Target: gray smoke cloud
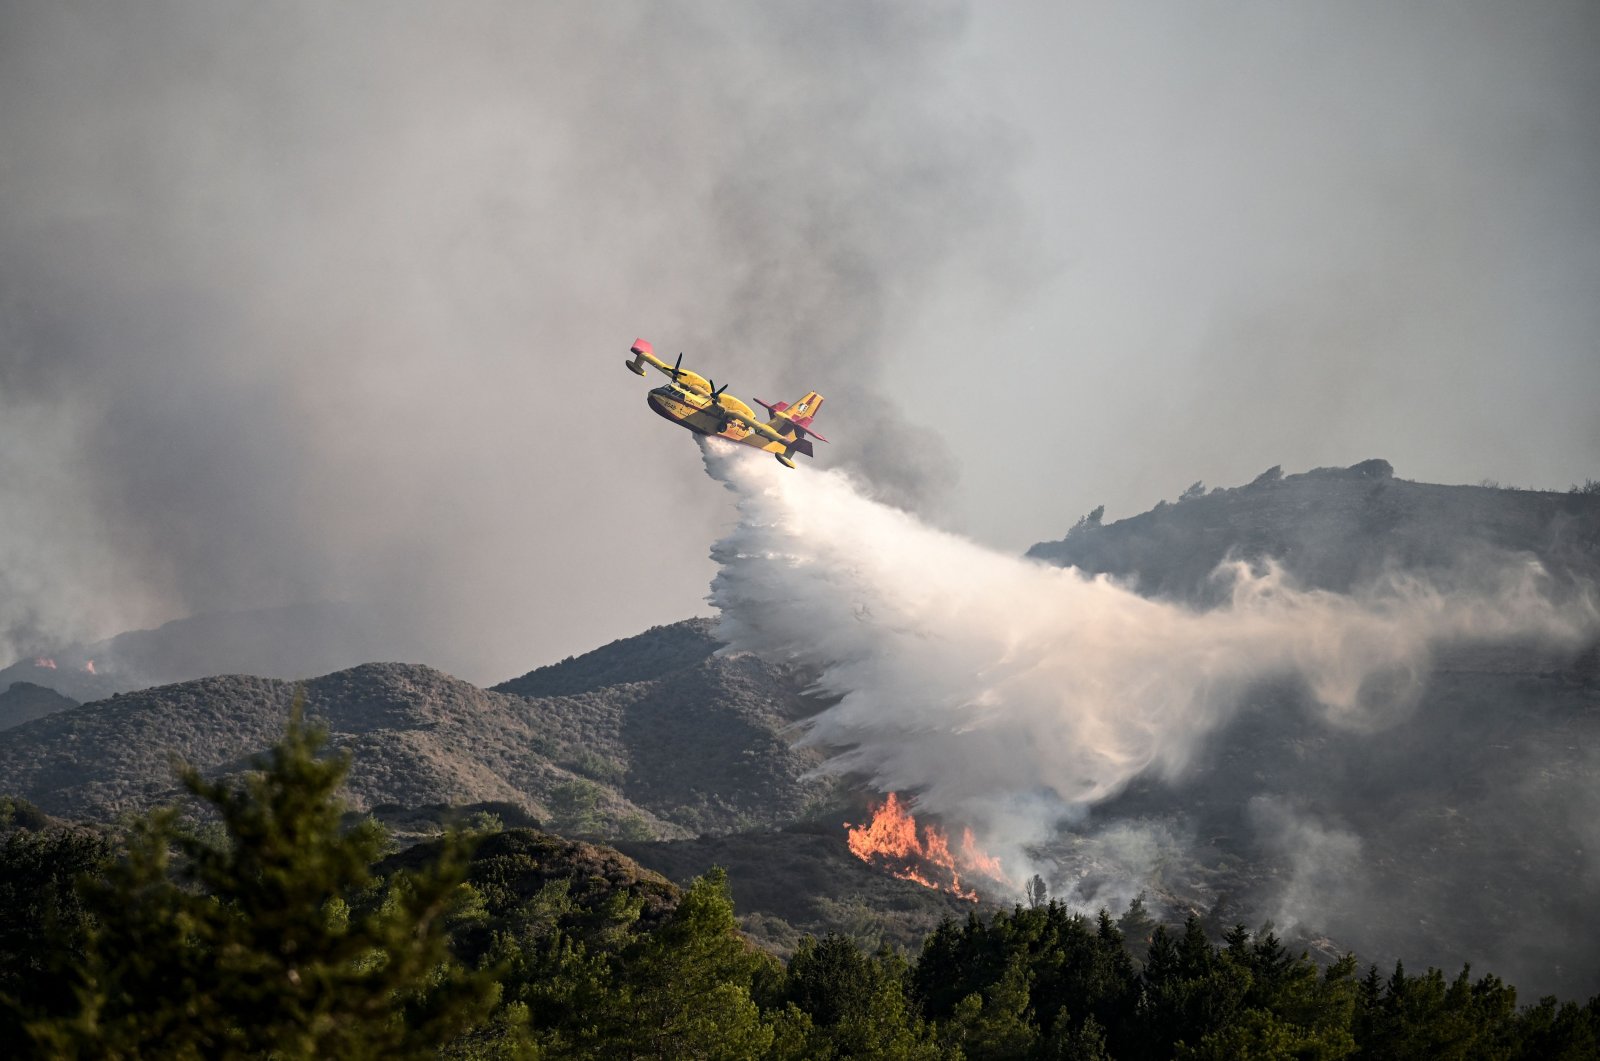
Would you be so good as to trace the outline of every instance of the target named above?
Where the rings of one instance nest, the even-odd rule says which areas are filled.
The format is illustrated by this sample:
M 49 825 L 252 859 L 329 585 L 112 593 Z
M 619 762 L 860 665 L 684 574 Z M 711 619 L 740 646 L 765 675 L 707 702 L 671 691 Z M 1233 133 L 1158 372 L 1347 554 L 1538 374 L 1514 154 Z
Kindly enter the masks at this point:
M 835 701 L 806 722 L 805 740 L 832 750 L 827 769 L 912 798 L 917 809 L 972 828 L 1019 882 L 1063 850 L 1081 875 L 1059 890 L 1074 903 L 1118 905 L 1160 882 L 1158 868 L 1179 855 L 1193 860 L 1197 840 L 1169 819 L 1088 820 L 1137 784 L 1207 788 L 1198 775 L 1214 770 L 1266 780 L 1262 770 L 1293 772 L 1293 749 L 1273 747 L 1222 766 L 1208 760 L 1213 740 L 1252 711 L 1273 710 L 1251 727 L 1265 732 L 1299 710 L 1296 696 L 1255 696 L 1266 685 L 1298 690 L 1326 743 L 1313 772 L 1342 806 L 1308 809 L 1279 794 L 1246 798 L 1235 812 L 1265 858 L 1281 862 L 1284 885 L 1260 915 L 1304 932 L 1404 916 L 1406 903 L 1433 910 L 1458 886 L 1445 859 L 1412 855 L 1430 895 L 1379 895 L 1361 884 L 1363 845 L 1338 813 L 1359 805 L 1372 831 L 1441 849 L 1455 810 L 1374 792 L 1361 799 L 1360 771 L 1379 745 L 1409 759 L 1412 775 L 1448 778 L 1453 806 L 1478 816 L 1477 785 L 1499 790 L 1503 779 L 1455 767 L 1484 726 L 1509 750 L 1522 723 L 1511 705 L 1479 705 L 1462 698 L 1442 726 L 1461 729 L 1459 742 L 1408 733 L 1417 750 L 1386 736 L 1412 717 L 1438 651 L 1456 646 L 1537 643 L 1572 652 L 1600 632 L 1593 590 L 1557 594 L 1537 563 L 1513 563 L 1463 581 L 1456 589 L 1395 576 L 1350 595 L 1298 587 L 1280 567 L 1224 566 L 1230 597 L 1207 610 L 1142 597 L 1115 581 L 996 552 L 871 499 L 844 472 L 792 473 L 757 454 L 713 440 L 704 445 L 706 470 L 734 494 L 740 521 L 711 551 L 719 567 L 710 592 L 729 651 L 748 651 L 813 669 L 818 692 Z M 1571 795 L 1571 773 L 1547 750 L 1527 749 L 1541 756 L 1542 773 L 1499 753 L 1508 776 L 1563 777 L 1553 790 Z M 1524 798 L 1502 813 L 1527 827 L 1547 815 Z
M 887 498 L 1017 551 L 1103 502 L 1115 517 L 1194 482 L 1244 482 L 1263 467 L 1337 465 L 1382 452 L 1419 479 L 1563 486 L 1596 474 L 1600 434 L 1584 400 L 1596 387 L 1596 98 L 1594 5 L 1545 0 L 1519 5 L 1350 4 L 1315 12 L 1234 3 L 1183 8 L 867 0 L 775 5 L 476 3 L 455 11 L 411 0 L 7 3 L 0 16 L 0 656 L 200 612 L 333 598 L 360 604 L 388 652 L 489 680 L 692 611 L 713 569 L 700 555 L 727 513 L 707 500 L 688 439 L 652 418 L 616 361 L 639 334 L 750 399 L 826 393 L 820 464 L 848 465 Z
M 638 333 L 747 396 L 791 400 L 807 386 L 823 391 L 845 463 L 908 506 L 937 505 L 950 476 L 934 432 L 912 453 L 889 443 L 905 424 L 888 394 L 882 364 L 898 320 L 916 311 L 935 278 L 998 286 L 1017 251 L 1008 191 L 1009 145 L 985 118 L 951 117 L 939 69 L 965 32 L 962 4 L 881 2 L 790 5 L 621 5 L 159 2 L 6 4 L 0 10 L 0 191 L 0 656 L 202 612 L 334 599 L 367 609 L 360 642 L 486 680 L 684 614 L 710 574 L 699 555 L 722 512 L 693 496 L 694 450 L 644 411 L 642 394 L 618 364 Z

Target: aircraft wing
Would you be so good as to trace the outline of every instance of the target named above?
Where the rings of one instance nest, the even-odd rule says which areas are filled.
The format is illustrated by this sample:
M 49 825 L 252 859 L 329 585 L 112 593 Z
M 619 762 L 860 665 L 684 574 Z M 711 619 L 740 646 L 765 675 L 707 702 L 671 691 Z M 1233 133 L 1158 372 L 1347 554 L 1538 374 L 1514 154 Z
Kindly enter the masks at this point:
M 723 409 L 722 414 L 726 419 L 740 424 L 769 440 L 787 445 L 793 440 L 780 434 L 765 423 L 744 416 L 730 410 Z
M 642 339 L 637 339 L 630 349 L 630 353 L 634 355 L 636 361 L 646 363 L 670 376 L 673 368 L 654 355 L 652 344 Z
M 682 375 L 687 375 L 680 372 L 682 357 L 681 352 L 675 364 L 670 365 L 655 356 L 651 342 L 637 338 L 629 351 L 634 357 L 625 363 L 630 370 L 641 376 L 645 374 L 643 366 L 647 364 L 655 368 L 676 381 Z

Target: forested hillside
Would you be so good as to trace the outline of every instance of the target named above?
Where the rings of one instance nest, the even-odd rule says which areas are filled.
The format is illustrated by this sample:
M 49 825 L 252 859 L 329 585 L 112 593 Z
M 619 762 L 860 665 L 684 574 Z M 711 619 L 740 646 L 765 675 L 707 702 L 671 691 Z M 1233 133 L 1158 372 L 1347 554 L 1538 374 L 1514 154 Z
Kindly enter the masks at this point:
M 1590 1059 L 1600 1048 L 1600 1001 L 1520 1003 L 1515 989 L 1487 973 L 1366 969 L 1350 954 L 1321 969 L 1265 931 L 1208 926 L 1193 916 L 1177 931 L 1152 923 L 1137 903 L 1120 918 L 1086 917 L 1036 893 L 1029 906 L 942 924 L 909 953 L 865 951 L 846 936 L 803 937 L 785 964 L 750 947 L 737 932 L 725 874 L 713 870 L 683 891 L 610 850 L 526 830 L 451 834 L 384 859 L 380 828 L 340 829 L 343 761 L 318 757 L 319 737 L 296 722 L 252 774 L 214 784 L 191 772 L 184 786 L 214 808 L 220 827 L 191 832 L 170 814 L 151 815 L 123 836 L 48 825 L 9 829 L 0 848 L 0 1035 L 21 1057 L 238 1057 L 661 1058 L 1153 1059 L 1493 1057 L 1511 1059 Z
M 741 930 L 762 948 L 784 957 L 790 955 L 804 935 L 844 934 L 870 951 L 884 944 L 898 949 L 913 948 L 945 917 L 965 918 L 977 905 L 945 892 L 902 880 L 853 856 L 843 841 L 844 830 L 838 822 L 829 820 L 764 830 L 678 840 L 615 842 L 618 850 L 683 885 L 717 867 L 726 871 Z M 983 902 L 981 909 L 992 910 L 1010 900 L 1004 895 Z

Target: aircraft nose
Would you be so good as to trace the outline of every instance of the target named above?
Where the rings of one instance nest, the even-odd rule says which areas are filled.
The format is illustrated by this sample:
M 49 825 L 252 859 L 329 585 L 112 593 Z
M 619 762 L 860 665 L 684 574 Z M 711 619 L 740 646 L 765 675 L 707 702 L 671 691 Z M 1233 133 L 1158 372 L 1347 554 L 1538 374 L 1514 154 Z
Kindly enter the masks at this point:
M 653 411 L 664 418 L 675 421 L 677 419 L 667 407 L 661 394 L 656 391 L 652 391 L 647 394 L 647 404 Z

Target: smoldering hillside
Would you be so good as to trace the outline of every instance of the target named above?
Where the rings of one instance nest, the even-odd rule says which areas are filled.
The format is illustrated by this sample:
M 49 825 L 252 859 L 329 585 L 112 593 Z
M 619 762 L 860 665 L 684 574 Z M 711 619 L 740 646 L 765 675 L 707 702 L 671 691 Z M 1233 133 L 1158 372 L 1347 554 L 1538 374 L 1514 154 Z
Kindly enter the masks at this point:
M 706 467 L 735 494 L 741 521 L 712 551 L 721 566 L 711 592 L 729 647 L 814 669 L 817 690 L 838 701 L 805 722 L 806 741 L 832 750 L 827 768 L 879 790 L 913 794 L 920 811 L 971 827 L 1018 881 L 1040 871 L 1075 906 L 1120 908 L 1141 891 L 1167 910 L 1200 909 L 1218 924 L 1273 922 L 1296 938 L 1386 961 L 1400 953 L 1445 965 L 1473 960 L 1535 990 L 1593 990 L 1593 919 L 1582 900 L 1600 880 L 1593 753 L 1597 736 L 1595 575 L 1600 572 L 1600 497 L 1421 486 L 1393 480 L 1385 462 L 1264 481 L 1072 536 L 1052 556 L 1121 556 L 1120 579 L 993 553 L 880 504 L 839 473 L 794 476 L 732 447 L 709 443 Z M 1377 508 L 1389 522 L 1348 528 L 1343 553 L 1301 545 Z M 1145 567 L 1166 593 L 1134 591 Z M 1184 567 L 1201 577 L 1177 593 Z M 1448 519 L 1463 504 L 1483 518 Z

